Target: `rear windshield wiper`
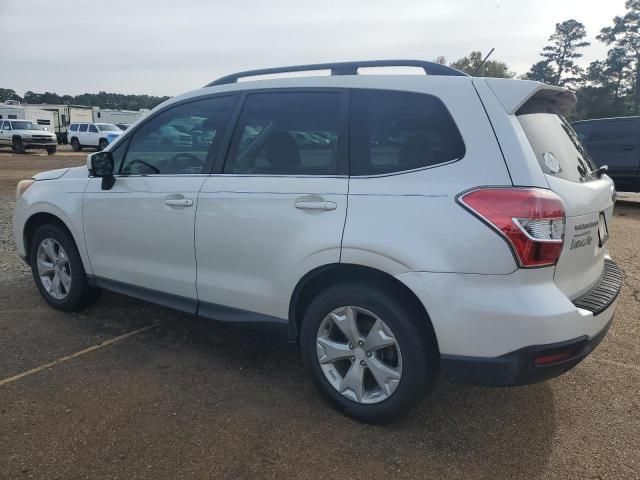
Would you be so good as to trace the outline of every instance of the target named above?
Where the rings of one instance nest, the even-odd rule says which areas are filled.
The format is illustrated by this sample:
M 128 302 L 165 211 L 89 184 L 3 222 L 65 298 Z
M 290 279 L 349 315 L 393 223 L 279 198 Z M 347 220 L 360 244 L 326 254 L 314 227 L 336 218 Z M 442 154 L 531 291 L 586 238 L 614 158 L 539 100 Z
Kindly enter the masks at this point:
M 608 167 L 607 165 L 603 165 L 596 169 L 593 170 L 588 174 L 593 177 L 599 178 L 608 171 Z

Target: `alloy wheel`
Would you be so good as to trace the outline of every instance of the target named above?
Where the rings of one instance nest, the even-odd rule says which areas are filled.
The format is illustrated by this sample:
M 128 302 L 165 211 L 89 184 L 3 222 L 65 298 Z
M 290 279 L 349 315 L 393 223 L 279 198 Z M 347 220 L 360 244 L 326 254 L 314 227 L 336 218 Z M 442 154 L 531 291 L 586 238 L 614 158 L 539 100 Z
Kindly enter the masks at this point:
M 71 287 L 72 275 L 68 256 L 60 243 L 51 238 L 46 238 L 40 242 L 37 251 L 36 267 L 41 284 L 49 295 L 56 300 L 62 300 L 68 295 Z
M 316 342 L 317 357 L 324 375 L 333 388 L 346 397 L 358 403 L 369 404 L 378 403 L 387 399 L 394 393 L 400 382 L 402 374 L 402 357 L 397 340 L 388 325 L 380 318 L 371 312 L 357 306 L 344 306 L 333 310 L 323 319 L 318 330 Z

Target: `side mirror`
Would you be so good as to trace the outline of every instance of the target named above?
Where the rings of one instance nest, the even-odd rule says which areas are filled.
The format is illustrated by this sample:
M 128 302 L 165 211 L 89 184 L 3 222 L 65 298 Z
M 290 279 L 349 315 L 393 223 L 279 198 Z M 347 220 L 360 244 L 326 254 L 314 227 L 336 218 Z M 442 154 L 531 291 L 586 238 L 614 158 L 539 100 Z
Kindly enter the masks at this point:
M 91 169 L 94 176 L 102 178 L 101 188 L 104 190 L 110 190 L 113 186 L 115 182 L 115 178 L 113 174 L 114 168 L 114 160 L 111 152 L 107 151 L 95 152 L 90 157 Z

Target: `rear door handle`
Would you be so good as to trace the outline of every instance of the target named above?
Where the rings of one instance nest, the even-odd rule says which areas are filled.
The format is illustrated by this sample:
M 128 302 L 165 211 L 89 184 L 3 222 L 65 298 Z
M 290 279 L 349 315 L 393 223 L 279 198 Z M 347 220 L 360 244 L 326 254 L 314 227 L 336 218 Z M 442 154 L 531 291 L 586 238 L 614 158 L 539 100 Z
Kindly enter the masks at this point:
M 329 211 L 337 209 L 337 205 L 335 202 L 327 201 L 295 201 L 295 207 L 299 209 L 306 210 L 318 210 Z
M 625 151 L 630 151 L 634 150 L 635 147 L 631 145 L 626 145 L 622 147 L 622 150 Z
M 164 204 L 168 206 L 183 207 L 189 207 L 193 205 L 193 200 L 189 199 L 165 199 Z

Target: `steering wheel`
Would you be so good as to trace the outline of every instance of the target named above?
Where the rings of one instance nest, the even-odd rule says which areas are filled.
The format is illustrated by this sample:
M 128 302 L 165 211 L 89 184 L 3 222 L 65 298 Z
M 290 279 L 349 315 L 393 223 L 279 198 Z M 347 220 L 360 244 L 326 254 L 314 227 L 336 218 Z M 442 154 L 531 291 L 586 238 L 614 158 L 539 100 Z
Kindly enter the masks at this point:
M 203 161 L 198 157 L 190 153 L 183 152 L 175 155 L 170 158 L 167 163 L 168 170 L 171 172 L 178 172 L 195 168 L 201 169 L 203 165 Z
M 152 165 L 145 161 L 140 159 L 134 159 L 127 165 L 126 166 L 127 171 L 128 169 L 128 174 L 132 174 L 132 166 L 139 164 L 151 170 L 151 173 L 156 174 L 160 173 L 160 171 L 156 166 Z M 140 172 L 141 173 L 136 172 L 135 174 L 145 174 Z

